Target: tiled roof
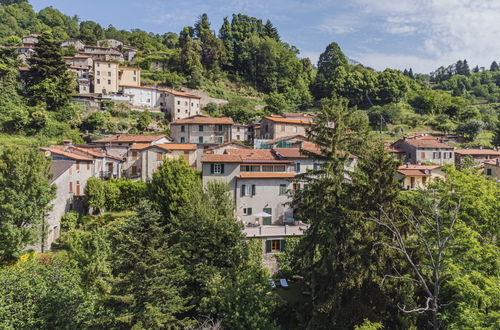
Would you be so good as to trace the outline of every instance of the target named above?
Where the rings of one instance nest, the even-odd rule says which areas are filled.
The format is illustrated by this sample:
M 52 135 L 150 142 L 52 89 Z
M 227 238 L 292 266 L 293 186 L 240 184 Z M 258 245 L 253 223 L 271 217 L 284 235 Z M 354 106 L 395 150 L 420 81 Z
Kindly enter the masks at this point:
M 295 124 L 304 125 L 309 125 L 313 124 L 312 122 L 308 120 L 292 119 L 286 118 L 279 116 L 268 116 L 263 118 L 266 119 L 270 120 L 274 122 L 283 123 Z
M 160 91 L 164 91 L 177 96 L 191 98 L 201 99 L 201 97 L 195 95 L 180 91 L 177 91 L 169 89 L 159 89 Z
M 196 115 L 192 116 L 177 120 L 171 123 L 171 125 L 188 124 L 233 124 L 233 120 L 231 118 L 227 117 L 212 117 L 201 115 Z
M 196 150 L 196 144 L 181 144 L 170 143 L 166 144 L 156 144 L 150 145 L 150 148 L 155 147 L 157 147 L 166 150 Z
M 429 140 L 425 139 L 407 139 L 402 142 L 404 142 L 418 148 L 442 148 L 453 149 L 453 147 L 451 146 L 434 139 Z
M 282 137 L 280 137 L 276 138 L 267 142 L 267 144 L 274 144 L 284 140 L 297 139 L 303 140 L 307 140 L 307 138 L 305 136 L 298 134 L 295 135 Z
M 277 178 L 290 179 L 295 177 L 295 173 L 281 172 L 242 172 L 238 177 L 238 178 L 245 179 L 258 179 Z
M 51 182 L 53 182 L 66 171 L 72 166 L 75 162 L 71 160 L 56 160 L 51 162 L 51 166 L 50 171 L 52 175 Z
M 131 146 L 130 150 L 141 150 L 147 148 L 151 146 L 151 143 L 135 143 Z
M 221 154 L 203 154 L 202 157 L 201 161 L 204 162 L 212 162 L 231 163 L 240 163 L 242 162 L 241 157 L 237 155 Z
M 120 84 L 119 87 L 133 88 L 140 89 L 150 89 L 154 90 L 156 89 L 155 87 L 147 86 L 128 85 L 124 84 Z
M 491 155 L 500 156 L 500 151 L 489 149 L 459 149 L 455 150 L 455 153 L 462 155 Z
M 405 176 L 430 176 L 430 172 L 426 174 L 424 171 L 425 170 L 409 169 L 401 169 L 403 170 L 398 170 L 397 172 Z
M 226 149 L 225 153 L 233 155 L 237 155 L 241 157 L 242 160 L 275 160 L 275 157 L 270 149 Z
M 112 136 L 93 141 L 93 142 L 98 143 L 114 142 L 119 143 L 138 143 L 153 142 L 162 138 L 164 138 L 167 136 L 163 135 L 150 135 L 130 134 L 120 134 Z
M 492 165 L 496 166 L 500 166 L 500 158 L 495 158 L 497 159 L 491 159 L 487 161 L 484 162 L 484 164 Z
M 398 167 L 398 170 L 408 169 L 419 170 L 433 170 L 442 166 L 438 165 L 429 165 L 411 164 L 405 164 Z
M 208 150 L 214 150 L 222 148 L 228 146 L 235 146 L 240 147 L 246 149 L 252 149 L 251 147 L 239 142 L 231 141 L 230 142 L 226 142 L 221 144 L 210 147 Z
M 91 161 L 94 159 L 93 158 L 77 154 L 70 152 L 64 151 L 58 148 L 48 147 L 46 148 L 41 148 L 41 150 L 50 152 L 51 153 L 67 157 L 71 159 L 78 160 Z
M 272 150 L 276 151 L 279 155 L 285 158 L 307 158 L 309 157 L 301 153 L 301 149 L 297 148 L 273 148 Z

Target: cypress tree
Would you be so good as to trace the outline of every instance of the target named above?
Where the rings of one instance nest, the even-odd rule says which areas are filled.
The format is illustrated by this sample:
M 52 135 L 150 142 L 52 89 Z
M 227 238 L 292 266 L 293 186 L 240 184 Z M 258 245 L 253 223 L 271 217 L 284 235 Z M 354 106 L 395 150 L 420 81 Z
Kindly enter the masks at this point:
M 500 68 L 497 62 L 495 61 L 493 61 L 490 66 L 490 71 L 495 72 L 495 71 L 499 71 L 500 69 Z

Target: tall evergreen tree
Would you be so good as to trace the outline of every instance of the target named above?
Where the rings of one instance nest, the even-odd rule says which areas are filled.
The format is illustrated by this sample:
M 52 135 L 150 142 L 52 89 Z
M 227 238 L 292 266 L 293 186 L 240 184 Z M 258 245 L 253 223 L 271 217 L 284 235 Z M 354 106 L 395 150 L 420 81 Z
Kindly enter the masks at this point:
M 326 97 L 331 97 L 335 89 L 339 87 L 338 78 L 342 76 L 342 72 L 347 70 L 348 64 L 346 57 L 342 52 L 338 44 L 333 42 L 329 44 L 325 50 L 320 56 L 318 63 L 318 69 L 316 77 L 311 86 L 311 93 L 318 99 Z
M 490 71 L 495 72 L 495 71 L 499 71 L 500 69 L 500 68 L 497 62 L 495 61 L 493 61 L 490 66 Z
M 32 105 L 45 104 L 48 110 L 55 111 L 61 110 L 70 104 L 71 96 L 74 92 L 75 80 L 67 68 L 67 65 L 63 59 L 59 42 L 55 41 L 49 34 L 43 34 L 36 45 L 36 55 L 29 59 L 30 67 L 26 80 L 26 91 Z
M 277 29 L 271 22 L 270 20 L 267 20 L 264 26 L 264 32 L 265 36 L 269 37 L 277 41 L 280 41 L 280 37 Z

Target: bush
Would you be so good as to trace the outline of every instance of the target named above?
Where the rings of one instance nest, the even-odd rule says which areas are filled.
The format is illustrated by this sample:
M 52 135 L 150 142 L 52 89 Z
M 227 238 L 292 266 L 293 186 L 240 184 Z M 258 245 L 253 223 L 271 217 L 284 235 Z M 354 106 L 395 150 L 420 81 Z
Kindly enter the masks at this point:
M 62 232 L 68 232 L 73 230 L 77 227 L 79 219 L 79 216 L 77 212 L 73 211 L 70 211 L 66 213 L 61 217 L 61 228 Z

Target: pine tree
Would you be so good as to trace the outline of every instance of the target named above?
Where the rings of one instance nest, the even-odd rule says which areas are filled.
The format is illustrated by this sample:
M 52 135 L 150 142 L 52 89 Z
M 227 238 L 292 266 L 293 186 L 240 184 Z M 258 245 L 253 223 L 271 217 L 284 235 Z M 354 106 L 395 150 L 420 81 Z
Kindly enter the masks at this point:
M 278 31 L 273 25 L 270 20 L 267 20 L 264 26 L 264 35 L 273 39 L 277 41 L 280 41 L 280 37 Z
M 114 245 L 113 265 L 114 284 L 105 305 L 112 310 L 113 319 L 109 319 L 108 327 L 117 328 L 139 328 L 152 329 L 175 328 L 185 325 L 186 321 L 179 316 L 186 310 L 186 300 L 181 295 L 183 281 L 186 276 L 172 248 L 168 246 L 168 241 L 160 222 L 160 214 L 152 210 L 150 205 L 143 201 L 137 207 L 138 214 L 121 222 L 112 234 Z
M 53 40 L 49 34 L 43 34 L 36 45 L 36 55 L 29 59 L 30 69 L 28 72 L 26 80 L 26 92 L 32 105 L 45 104 L 48 110 L 55 111 L 61 110 L 70 104 L 71 96 L 73 94 L 75 85 L 75 79 L 67 69 L 67 65 L 63 59 L 59 42 Z
M 491 64 L 490 69 L 490 71 L 495 72 L 495 71 L 499 71 L 500 69 L 500 68 L 497 62 L 495 61 L 494 60 Z
M 478 73 L 480 70 L 478 65 L 477 65 L 473 68 L 473 72 L 475 73 Z
M 499 120 L 497 122 L 496 129 L 495 127 L 494 135 L 492 141 L 493 146 L 498 147 L 500 147 L 500 117 Z

